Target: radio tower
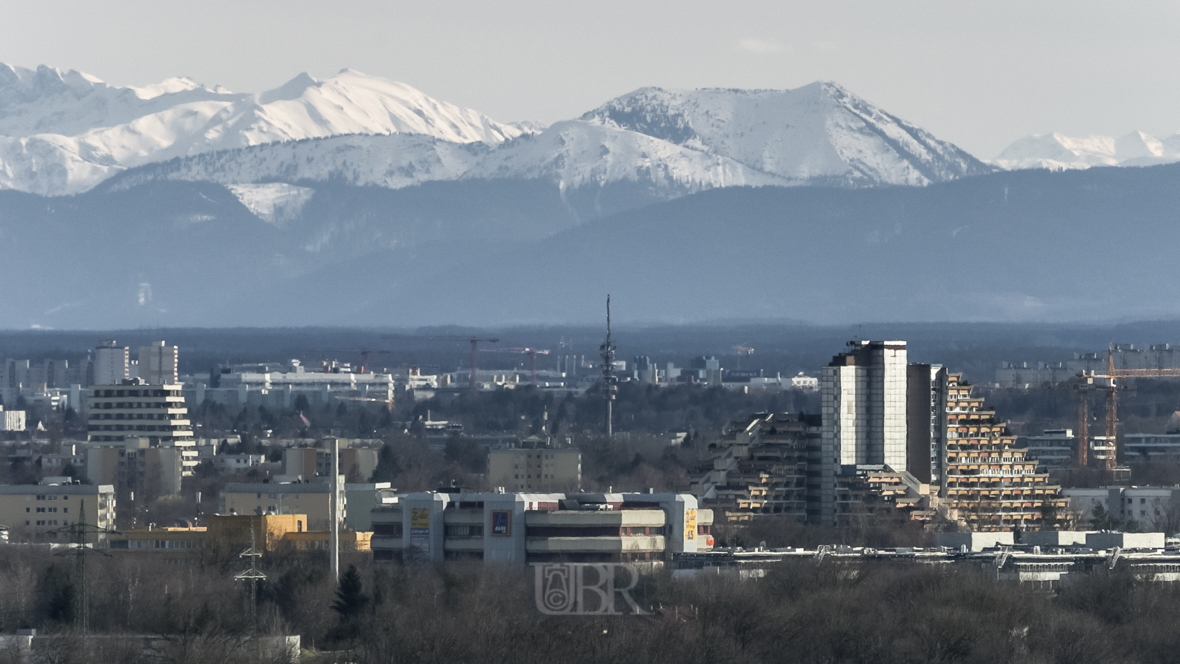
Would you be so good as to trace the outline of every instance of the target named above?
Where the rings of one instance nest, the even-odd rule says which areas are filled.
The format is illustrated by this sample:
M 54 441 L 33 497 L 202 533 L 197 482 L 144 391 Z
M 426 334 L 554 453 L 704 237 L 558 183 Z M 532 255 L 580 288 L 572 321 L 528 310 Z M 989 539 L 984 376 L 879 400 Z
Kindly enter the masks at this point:
M 610 294 L 607 298 L 607 333 L 605 341 L 600 346 L 600 352 L 603 362 L 603 380 L 607 410 L 606 425 L 608 441 L 613 439 L 613 404 L 617 394 L 617 380 L 613 370 L 615 350 L 611 335 L 610 312 Z

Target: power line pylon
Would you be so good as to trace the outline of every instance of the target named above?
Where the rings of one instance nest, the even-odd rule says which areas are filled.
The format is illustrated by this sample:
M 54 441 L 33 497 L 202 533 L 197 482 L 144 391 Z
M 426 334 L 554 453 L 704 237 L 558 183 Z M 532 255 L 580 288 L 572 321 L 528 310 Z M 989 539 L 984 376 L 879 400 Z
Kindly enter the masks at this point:
M 78 590 L 75 596 L 75 622 L 83 637 L 89 632 L 89 604 L 86 560 L 89 556 L 98 555 L 111 557 L 105 552 L 87 545 L 88 536 L 93 535 L 96 542 L 99 534 L 121 534 L 114 530 L 106 530 L 86 523 L 85 500 L 81 500 L 77 522 L 48 532 L 69 535 L 72 546 L 55 554 L 57 556 L 75 556 L 75 576 Z
M 266 575 L 257 568 L 257 561 L 263 554 L 256 549 L 254 529 L 251 525 L 250 532 L 251 545 L 239 554 L 239 558 L 247 558 L 250 566 L 242 572 L 234 576 L 234 580 L 247 582 L 249 586 L 249 605 L 251 629 L 252 634 L 257 634 L 256 604 L 257 582 L 267 580 Z

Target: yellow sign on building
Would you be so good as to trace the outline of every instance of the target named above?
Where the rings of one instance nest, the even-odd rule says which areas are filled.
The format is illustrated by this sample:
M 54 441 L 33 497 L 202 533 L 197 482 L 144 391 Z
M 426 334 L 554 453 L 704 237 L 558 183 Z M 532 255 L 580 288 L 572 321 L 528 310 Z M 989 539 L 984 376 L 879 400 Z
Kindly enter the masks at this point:
M 411 528 L 418 528 L 429 529 L 430 525 L 430 510 L 425 508 L 413 508 L 411 511 Z
M 684 537 L 685 541 L 696 540 L 697 522 L 697 509 L 689 509 L 685 511 L 685 533 Z

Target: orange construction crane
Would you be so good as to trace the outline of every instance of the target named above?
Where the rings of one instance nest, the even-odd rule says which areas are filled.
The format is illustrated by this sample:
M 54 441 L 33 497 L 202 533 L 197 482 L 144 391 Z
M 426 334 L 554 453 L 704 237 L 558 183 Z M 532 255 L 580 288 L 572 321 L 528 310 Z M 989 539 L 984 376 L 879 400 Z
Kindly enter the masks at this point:
M 1079 418 L 1077 438 L 1078 452 L 1077 459 L 1080 467 L 1086 467 L 1088 459 L 1089 435 L 1089 391 L 1104 390 L 1106 398 L 1105 429 L 1107 450 L 1105 458 L 1105 469 L 1112 472 L 1117 468 L 1118 456 L 1117 431 L 1118 427 L 1118 400 L 1119 380 L 1127 378 L 1180 378 L 1180 368 L 1132 369 L 1115 369 L 1113 359 L 1113 347 L 1108 349 L 1106 373 L 1082 372 L 1079 376 L 1080 382 L 1076 386 L 1079 392 Z

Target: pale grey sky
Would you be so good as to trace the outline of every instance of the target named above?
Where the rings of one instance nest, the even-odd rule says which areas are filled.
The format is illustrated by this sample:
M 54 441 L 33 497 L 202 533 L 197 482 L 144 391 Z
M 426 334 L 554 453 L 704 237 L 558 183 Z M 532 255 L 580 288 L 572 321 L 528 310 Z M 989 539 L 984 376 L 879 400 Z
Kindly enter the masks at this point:
M 857 94 L 987 160 L 1020 136 L 1049 131 L 1122 135 L 1137 128 L 1164 137 L 1180 130 L 1180 3 L 1067 1 L 897 2 L 882 0 L 799 2 L 776 0 L 714 2 L 564 1 L 548 0 L 395 2 L 370 0 L 203 0 L 185 3 L 159 0 L 0 0 L 0 61 L 29 68 L 41 64 L 85 71 L 117 85 L 143 85 L 179 74 L 247 93 L 279 86 L 303 70 L 323 78 L 344 67 L 406 82 L 437 98 L 477 109 L 501 121 L 569 119 L 640 86 L 792 88 L 820 79 L 837 81 Z

